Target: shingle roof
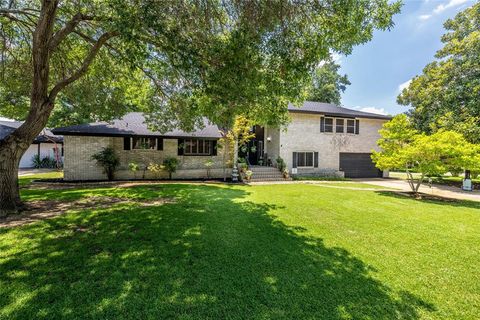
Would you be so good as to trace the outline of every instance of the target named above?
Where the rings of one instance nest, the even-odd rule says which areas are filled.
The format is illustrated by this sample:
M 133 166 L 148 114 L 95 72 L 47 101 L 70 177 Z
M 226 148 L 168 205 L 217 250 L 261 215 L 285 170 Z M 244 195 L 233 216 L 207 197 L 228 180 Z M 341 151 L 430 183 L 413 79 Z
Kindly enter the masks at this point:
M 129 136 L 133 135 L 148 136 L 159 136 L 176 138 L 189 137 L 214 138 L 220 138 L 221 135 L 217 126 L 212 124 L 205 120 L 204 124 L 204 128 L 191 132 L 185 132 L 181 130 L 175 130 L 164 133 L 150 131 L 147 126 L 143 113 L 137 112 L 127 113 L 122 119 L 117 119 L 110 122 L 99 122 L 56 128 L 51 131 L 55 134 L 68 135 L 110 136 Z M 314 113 L 322 114 L 339 117 L 353 117 L 390 120 L 390 116 L 383 115 L 359 111 L 340 107 L 333 104 L 306 101 L 302 107 L 298 108 L 290 104 L 287 109 L 291 112 Z
M 359 118 L 380 119 L 390 120 L 392 117 L 390 116 L 360 111 L 337 106 L 338 105 L 333 104 L 317 102 L 309 101 L 305 101 L 303 106 L 299 107 L 289 104 L 288 109 L 290 112 L 309 113 L 322 114 L 337 117 L 355 117 Z
M 23 123 L 22 121 L 0 121 L 0 140 L 4 139 L 7 136 L 13 132 L 16 128 L 20 127 Z M 50 142 L 53 140 L 58 143 L 63 141 L 63 136 L 54 135 L 50 129 L 46 128 L 32 141 L 36 143 L 45 142 Z
M 138 112 L 127 113 L 122 119 L 113 120 L 112 122 L 98 122 L 87 124 L 77 125 L 52 129 L 55 134 L 69 135 L 112 136 L 129 136 L 133 135 L 148 136 L 159 136 L 176 138 L 189 137 L 214 138 L 220 138 L 221 136 L 218 127 L 205 121 L 203 129 L 200 129 L 193 132 L 185 132 L 181 130 L 175 130 L 164 133 L 157 132 L 149 130 L 145 122 L 145 118 L 143 114 Z

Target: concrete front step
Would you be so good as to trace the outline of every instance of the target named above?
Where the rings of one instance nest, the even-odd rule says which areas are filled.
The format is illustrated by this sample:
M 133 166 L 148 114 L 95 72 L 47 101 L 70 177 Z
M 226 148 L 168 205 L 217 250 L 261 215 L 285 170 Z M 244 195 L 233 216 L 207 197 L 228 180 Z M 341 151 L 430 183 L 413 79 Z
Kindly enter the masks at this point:
M 285 179 L 283 177 L 281 178 L 263 178 L 259 179 L 251 178 L 252 179 L 248 182 L 257 182 L 274 181 L 291 181 L 291 178 Z

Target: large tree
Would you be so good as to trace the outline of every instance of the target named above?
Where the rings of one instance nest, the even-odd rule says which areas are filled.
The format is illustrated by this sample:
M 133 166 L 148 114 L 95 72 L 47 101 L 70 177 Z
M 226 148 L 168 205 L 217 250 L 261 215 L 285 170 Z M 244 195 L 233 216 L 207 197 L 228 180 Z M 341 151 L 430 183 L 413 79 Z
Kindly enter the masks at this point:
M 410 84 L 398 97 L 398 103 L 412 106 L 410 113 L 417 129 L 427 133 L 434 132 L 439 129 L 455 130 L 463 134 L 471 142 L 480 144 L 480 2 L 457 14 L 455 18 L 446 21 L 444 25 L 448 32 L 442 36 L 443 48 L 436 52 L 436 60 L 426 66 L 421 75 L 415 77 Z
M 339 73 L 340 65 L 335 62 L 331 57 L 321 63 L 319 67 L 316 68 L 312 76 L 312 83 L 307 89 L 307 99 L 311 101 L 315 101 L 335 104 L 340 106 L 341 102 L 341 94 L 345 91 L 347 86 L 351 84 L 346 75 L 342 75 Z
M 353 46 L 370 40 L 374 29 L 386 29 L 392 26 L 392 15 L 399 11 L 400 3 L 381 0 L 308 1 L 302 2 L 280 1 L 243 1 L 187 0 L 169 1 L 141 0 L 41 0 L 0 0 L 0 73 L 0 92 L 9 97 L 0 99 L 0 112 L 25 119 L 25 123 L 0 143 L 0 216 L 17 211 L 21 206 L 17 183 L 18 162 L 30 143 L 47 123 L 53 111 L 59 115 L 75 115 L 72 121 L 92 117 L 99 119 L 117 116 L 132 108 L 140 108 L 149 114 L 149 120 L 156 129 L 165 130 L 175 126 L 188 130 L 201 123 L 203 117 L 224 128 L 231 128 L 236 115 L 243 115 L 258 123 L 279 124 L 287 121 L 287 102 L 300 102 L 313 68 L 331 52 L 350 53 Z

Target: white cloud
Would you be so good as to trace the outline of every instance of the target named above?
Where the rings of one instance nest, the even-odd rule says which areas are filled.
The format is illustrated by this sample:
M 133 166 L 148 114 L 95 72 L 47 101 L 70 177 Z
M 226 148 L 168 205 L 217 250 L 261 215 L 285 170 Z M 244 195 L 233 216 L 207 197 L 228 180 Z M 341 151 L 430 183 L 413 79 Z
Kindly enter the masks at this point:
M 403 83 L 402 83 L 398 86 L 398 90 L 401 92 L 410 85 L 410 84 L 412 80 L 411 79 L 407 81 Z
M 449 3 L 443 4 L 441 4 L 434 8 L 433 13 L 438 14 L 450 8 L 456 7 L 469 1 L 470 0 L 451 0 L 447 2 Z
M 419 19 L 423 21 L 427 20 L 433 16 L 430 14 L 423 14 L 425 15 L 421 15 L 420 14 Z
M 332 58 L 335 63 L 340 64 L 341 64 L 342 60 L 341 61 L 342 56 L 339 54 L 335 52 L 332 53 Z
M 355 106 L 354 109 L 365 112 L 373 113 L 382 115 L 386 115 L 388 114 L 385 110 L 384 108 L 367 107 Z

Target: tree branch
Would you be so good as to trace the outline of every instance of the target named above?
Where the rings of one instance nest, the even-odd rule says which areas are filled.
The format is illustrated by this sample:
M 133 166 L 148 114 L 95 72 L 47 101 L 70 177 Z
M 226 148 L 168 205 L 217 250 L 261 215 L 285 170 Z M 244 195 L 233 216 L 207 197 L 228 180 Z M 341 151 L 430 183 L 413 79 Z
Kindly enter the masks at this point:
M 102 46 L 111 38 L 119 35 L 119 33 L 115 31 L 110 31 L 112 32 L 107 32 L 102 35 L 96 42 L 88 53 L 79 69 L 76 70 L 71 76 L 60 81 L 56 84 L 50 92 L 49 97 L 49 101 L 54 101 L 59 92 L 67 86 L 77 80 L 85 74 Z
M 90 20 L 94 20 L 95 18 L 96 17 L 86 15 L 79 13 L 78 13 L 73 16 L 71 20 L 66 23 L 61 29 L 56 32 L 55 33 L 52 37 L 49 44 L 50 50 L 54 50 L 66 36 L 73 32 L 77 25 L 82 21 Z

